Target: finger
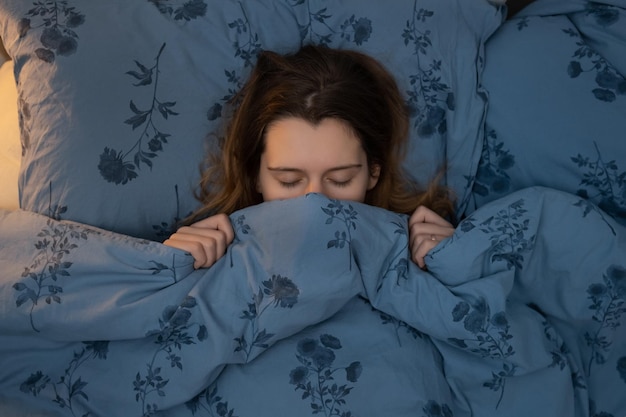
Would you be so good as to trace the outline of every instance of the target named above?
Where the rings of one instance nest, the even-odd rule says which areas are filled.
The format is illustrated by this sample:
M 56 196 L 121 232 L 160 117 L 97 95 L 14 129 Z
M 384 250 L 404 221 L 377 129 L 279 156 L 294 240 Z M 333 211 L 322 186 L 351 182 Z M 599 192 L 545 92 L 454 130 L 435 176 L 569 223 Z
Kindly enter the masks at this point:
M 411 229 L 409 237 L 409 242 L 412 259 L 420 268 L 425 269 L 425 263 L 424 259 L 428 252 L 437 246 L 440 242 L 453 234 L 454 229 L 440 226 L 420 224 L 419 227 L 415 227 Z M 414 233 L 415 228 L 422 231 L 419 233 Z
M 207 253 L 207 257 L 211 257 L 213 251 L 218 258 L 224 254 L 229 243 L 228 238 L 222 230 L 194 227 L 182 227 L 175 234 L 170 237 L 170 239 L 180 239 L 182 240 L 199 242 L 204 246 Z
M 425 263 L 424 259 L 427 254 L 431 250 L 436 247 L 439 241 L 433 240 L 424 240 L 419 244 L 411 247 L 412 259 L 420 268 L 425 269 Z
M 217 260 L 223 256 L 226 251 L 227 246 L 234 240 L 234 232 L 229 217 L 224 214 L 218 214 L 202 220 L 189 226 L 182 227 L 165 242 L 168 246 L 172 246 L 189 252 L 194 258 L 194 268 L 208 267 L 214 264 Z
M 419 206 L 412 214 L 409 219 L 409 225 L 420 223 L 430 223 L 446 227 L 452 227 L 452 224 L 450 223 L 433 211 L 424 206 Z
M 184 227 L 170 237 L 169 241 L 174 244 L 178 243 L 189 251 L 193 255 L 195 260 L 194 266 L 199 267 L 208 267 L 214 264 L 217 260 L 223 256 L 226 251 L 227 245 L 225 241 L 225 236 L 222 231 L 211 229 L 188 228 Z
M 422 240 L 435 240 L 440 241 L 446 238 L 451 236 L 454 232 L 454 228 L 450 227 L 446 227 L 428 223 L 416 223 L 411 225 L 409 231 L 410 240 L 415 241 L 417 238 L 417 244 L 421 243 Z
M 171 238 L 164 241 L 163 244 L 167 246 L 182 250 L 189 253 L 194 259 L 194 268 L 197 269 L 202 267 L 209 266 L 206 254 L 204 249 L 202 245 L 198 242 L 188 241 L 180 239 Z
M 229 217 L 225 214 L 219 214 L 212 216 L 195 223 L 188 227 L 194 228 L 218 230 L 224 233 L 225 237 L 224 241 L 229 244 L 233 241 L 234 237 L 234 231 Z

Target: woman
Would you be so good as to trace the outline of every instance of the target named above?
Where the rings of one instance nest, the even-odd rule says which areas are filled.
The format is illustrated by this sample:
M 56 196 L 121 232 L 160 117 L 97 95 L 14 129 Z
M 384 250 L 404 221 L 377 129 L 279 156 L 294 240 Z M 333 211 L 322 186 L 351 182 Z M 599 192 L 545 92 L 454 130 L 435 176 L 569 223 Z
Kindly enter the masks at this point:
M 356 201 L 411 215 L 409 220 L 410 244 L 413 261 L 424 269 L 424 255 L 440 241 L 453 233 L 453 227 L 444 217 L 453 218 L 453 206 L 446 191 L 433 182 L 424 192 L 402 170 L 402 160 L 407 146 L 409 122 L 405 104 L 394 79 L 379 62 L 368 56 L 357 52 L 316 46 L 306 46 L 294 54 L 283 55 L 262 51 L 248 81 L 235 99 L 236 107 L 221 144 L 221 154 L 209 156 L 208 167 L 203 174 L 198 197 L 203 204 L 190 220 L 192 224 L 181 228 L 163 243 L 192 253 L 195 268 L 209 267 L 223 255 L 235 236 L 227 215 L 239 209 L 265 201 L 293 198 L 309 193 L 321 193 L 329 198 Z

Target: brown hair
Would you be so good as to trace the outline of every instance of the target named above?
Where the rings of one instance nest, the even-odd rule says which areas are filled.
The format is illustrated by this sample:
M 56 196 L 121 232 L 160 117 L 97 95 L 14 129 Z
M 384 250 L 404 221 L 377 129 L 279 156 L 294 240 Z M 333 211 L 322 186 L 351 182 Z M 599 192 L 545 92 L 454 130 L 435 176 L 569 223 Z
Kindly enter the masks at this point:
M 409 123 L 406 106 L 393 77 L 378 61 L 360 52 L 308 45 L 293 54 L 281 55 L 270 51 L 261 52 L 249 79 L 234 100 L 236 107 L 220 144 L 220 154 L 209 154 L 201 180 L 197 197 L 203 205 L 191 218 L 195 220 L 220 212 L 229 214 L 239 209 L 262 202 L 262 197 L 256 187 L 261 158 L 265 144 L 265 131 L 272 122 L 287 117 L 298 117 L 315 125 L 326 118 L 334 118 L 347 122 L 360 140 L 370 167 L 374 164 L 380 165 L 380 177 L 375 187 L 366 194 L 365 203 L 409 215 L 420 205 L 425 205 L 444 217 L 452 218 L 453 205 L 446 190 L 438 185 L 438 181 L 432 181 L 425 192 L 402 170 L 402 161 L 406 152 Z

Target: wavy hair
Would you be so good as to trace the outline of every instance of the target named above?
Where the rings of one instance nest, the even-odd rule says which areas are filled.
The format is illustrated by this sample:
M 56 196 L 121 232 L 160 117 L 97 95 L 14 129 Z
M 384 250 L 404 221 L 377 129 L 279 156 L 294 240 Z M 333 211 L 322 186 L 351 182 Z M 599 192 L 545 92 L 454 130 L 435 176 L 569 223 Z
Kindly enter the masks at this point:
M 425 205 L 444 217 L 453 218 L 453 204 L 446 188 L 439 186 L 438 177 L 423 190 L 403 169 L 402 164 L 407 148 L 409 121 L 405 102 L 392 75 L 378 61 L 367 55 L 355 51 L 308 45 L 295 53 L 283 55 L 268 51 L 261 52 L 248 80 L 231 103 L 233 109 L 232 116 L 219 143 L 219 151 L 207 156 L 196 196 L 202 204 L 201 208 L 190 217 L 189 222 L 217 213 L 231 213 L 237 210 L 263 201 L 257 187 L 261 156 L 264 151 L 266 129 L 272 123 L 283 118 L 294 117 L 316 124 L 327 118 L 336 118 L 348 124 L 359 139 L 367 157 L 369 166 L 380 165 L 380 176 L 376 186 L 367 192 L 364 203 L 410 215 L 419 205 Z

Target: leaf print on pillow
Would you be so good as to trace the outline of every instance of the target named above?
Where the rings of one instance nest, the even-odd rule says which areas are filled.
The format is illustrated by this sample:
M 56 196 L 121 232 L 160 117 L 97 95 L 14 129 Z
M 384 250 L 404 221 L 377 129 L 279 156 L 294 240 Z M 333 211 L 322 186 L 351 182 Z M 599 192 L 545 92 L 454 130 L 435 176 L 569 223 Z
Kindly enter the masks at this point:
M 504 147 L 504 143 L 498 139 L 496 132 L 492 129 L 487 128 L 487 132 L 483 147 L 481 156 L 473 185 L 473 192 L 481 196 L 487 196 L 491 193 L 503 195 L 509 192 L 510 188 L 510 176 L 505 172 L 515 165 L 515 157 Z
M 180 1 L 177 2 L 172 0 L 147 0 L 156 6 L 162 14 L 171 17 L 176 21 L 182 20 L 187 21 L 205 16 L 207 9 L 207 5 L 204 0 L 184 0 L 181 6 Z
M 176 184 L 174 188 L 176 203 L 176 214 L 171 222 L 162 221 L 160 224 L 152 225 L 153 230 L 157 238 L 166 239 L 174 233 L 180 225 L 182 220 L 184 219 L 180 212 L 180 198 L 178 185 Z M 191 216 L 192 212 L 188 212 L 185 217 Z
M 66 56 L 73 54 L 77 51 L 78 45 L 78 34 L 73 30 L 85 22 L 85 15 L 80 12 L 73 6 L 68 6 L 68 1 L 63 0 L 55 1 L 38 1 L 33 3 L 34 7 L 27 12 L 27 17 L 22 18 L 19 23 L 19 31 L 20 37 L 24 37 L 32 29 L 38 29 L 43 27 L 40 37 L 41 48 L 38 48 L 34 51 L 36 56 L 41 60 L 48 63 L 53 63 L 57 55 Z
M 368 41 L 372 33 L 372 23 L 370 19 L 362 17 L 358 18 L 354 14 L 340 25 L 339 30 L 334 30 L 332 25 L 328 24 L 327 20 L 332 18 L 327 6 L 316 11 L 311 11 L 309 4 L 306 4 L 308 18 L 307 22 L 298 24 L 302 44 L 309 43 L 317 44 L 327 46 L 336 41 L 336 35 L 341 39 L 352 42 L 359 46 Z M 293 6 L 303 5 L 306 2 L 298 0 Z
M 612 25 L 618 22 L 620 18 L 620 15 L 617 7 L 611 6 L 607 4 L 602 4 L 589 1 L 586 6 L 586 14 L 594 17 L 597 24 L 603 27 L 607 27 Z
M 243 36 L 243 42 L 239 38 L 235 41 L 234 46 L 236 51 L 235 56 L 241 58 L 244 62 L 244 67 L 251 67 L 262 49 L 262 46 L 259 40 L 259 35 L 255 32 L 252 31 L 250 21 L 242 4 L 240 2 L 240 7 L 243 17 L 229 23 L 228 26 L 231 29 L 236 29 L 237 34 Z
M 61 215 L 67 212 L 67 206 L 56 204 L 53 205 L 52 201 L 53 201 L 52 183 L 50 180 L 49 185 L 49 192 L 48 217 L 49 217 L 55 220 L 61 220 Z
M 309 21 L 305 24 L 299 24 L 301 40 L 304 44 L 307 37 L 309 43 L 319 44 L 327 46 L 333 42 L 333 36 L 337 35 L 342 39 L 360 45 L 368 41 L 372 32 L 371 20 L 366 18 L 357 18 L 354 14 L 342 23 L 339 31 L 333 30 L 325 21 L 333 16 L 327 13 L 327 8 L 323 8 L 315 12 L 308 11 Z M 234 56 L 243 60 L 243 68 L 253 67 L 262 48 L 258 33 L 254 31 L 242 3 L 239 3 L 242 16 L 228 23 L 228 27 L 237 32 L 237 39 L 234 43 L 235 52 Z M 221 118 L 224 104 L 229 102 L 243 86 L 242 75 L 238 69 L 229 70 L 225 68 L 224 73 L 230 86 L 226 95 L 221 98 L 219 102 L 213 104 L 207 112 L 207 120 L 214 121 Z M 297 0 L 292 3 L 292 7 L 304 5 L 308 7 L 303 0 Z
M 159 78 L 161 72 L 159 68 L 160 58 L 167 44 L 163 43 L 155 59 L 155 63 L 152 67 L 148 67 L 136 60 L 135 63 L 138 69 L 125 72 L 137 80 L 133 85 L 137 87 L 151 86 L 151 97 L 147 100 L 151 105 L 145 109 L 139 108 L 131 98 L 130 103 L 130 109 L 134 115 L 123 122 L 132 126 L 133 131 L 142 126 L 137 140 L 128 151 L 116 151 L 106 146 L 100 157 L 98 168 L 102 177 L 107 181 L 119 185 L 123 185 L 136 178 L 138 174 L 135 169 L 139 170 L 142 163 L 152 169 L 152 159 L 158 156 L 157 152 L 163 151 L 163 145 L 167 143 L 170 134 L 165 133 L 159 129 L 156 123 L 156 116 L 160 115 L 162 119 L 168 120 L 169 116 L 175 116 L 179 114 L 172 110 L 177 102 L 163 101 L 157 97 Z M 134 152 L 132 162 L 127 159 Z M 144 141 L 147 141 L 147 151 L 144 147 Z
M 100 161 L 98 165 L 98 168 L 102 176 L 109 182 L 117 184 L 125 184 L 133 179 L 137 177 L 133 163 L 124 160 L 124 156 L 123 151 L 117 152 L 115 150 L 105 147 L 102 154 L 100 156 Z
M 447 130 L 446 110 L 454 111 L 455 107 L 455 99 L 454 94 L 449 86 L 441 81 L 441 70 L 442 61 L 434 59 L 425 70 L 420 60 L 421 55 L 426 57 L 432 45 L 431 37 L 431 31 L 427 29 L 421 31 L 421 27 L 435 12 L 423 9 L 417 9 L 417 1 L 415 1 L 412 18 L 408 20 L 402 34 L 405 46 L 412 44 L 418 63 L 419 73 L 410 75 L 409 79 L 412 90 L 407 91 L 408 98 L 407 103 L 411 113 L 411 117 L 415 119 L 414 126 L 419 137 L 429 137 L 436 133 L 445 134 Z
M 368 41 L 371 35 L 372 31 L 372 24 L 370 19 L 364 18 L 356 18 L 354 14 L 349 19 L 345 21 L 341 28 L 344 31 L 341 33 L 341 37 L 349 41 L 352 40 L 355 44 L 360 46 L 364 42 Z M 352 33 L 349 29 L 352 29 Z
M 243 68 L 252 67 L 258 55 L 262 49 L 258 33 L 254 32 L 251 25 L 243 5 L 240 2 L 240 8 L 243 16 L 228 23 L 229 28 L 236 31 L 237 35 L 237 39 L 234 43 L 235 53 L 233 55 L 243 61 Z M 228 103 L 237 93 L 243 86 L 242 75 L 235 69 L 230 71 L 225 69 L 224 71 L 227 81 L 232 86 L 228 89 L 228 93 L 221 98 L 220 102 L 214 103 L 209 109 L 207 113 L 207 120 L 212 121 L 222 117 L 223 103 Z M 238 38 L 244 36 L 243 41 Z
M 573 29 L 565 29 L 562 31 L 571 37 L 576 39 L 576 44 L 578 48 L 573 55 L 573 60 L 568 64 L 567 71 L 570 78 L 577 78 L 582 74 L 588 72 L 596 72 L 595 82 L 598 87 L 593 89 L 592 92 L 596 99 L 609 103 L 615 101 L 621 95 L 626 95 L 626 79 L 617 71 L 602 56 L 586 43 L 583 37 L 578 32 Z M 620 16 L 615 7 L 588 2 L 586 14 L 594 16 L 598 24 L 602 26 L 609 26 L 614 24 L 618 21 Z

